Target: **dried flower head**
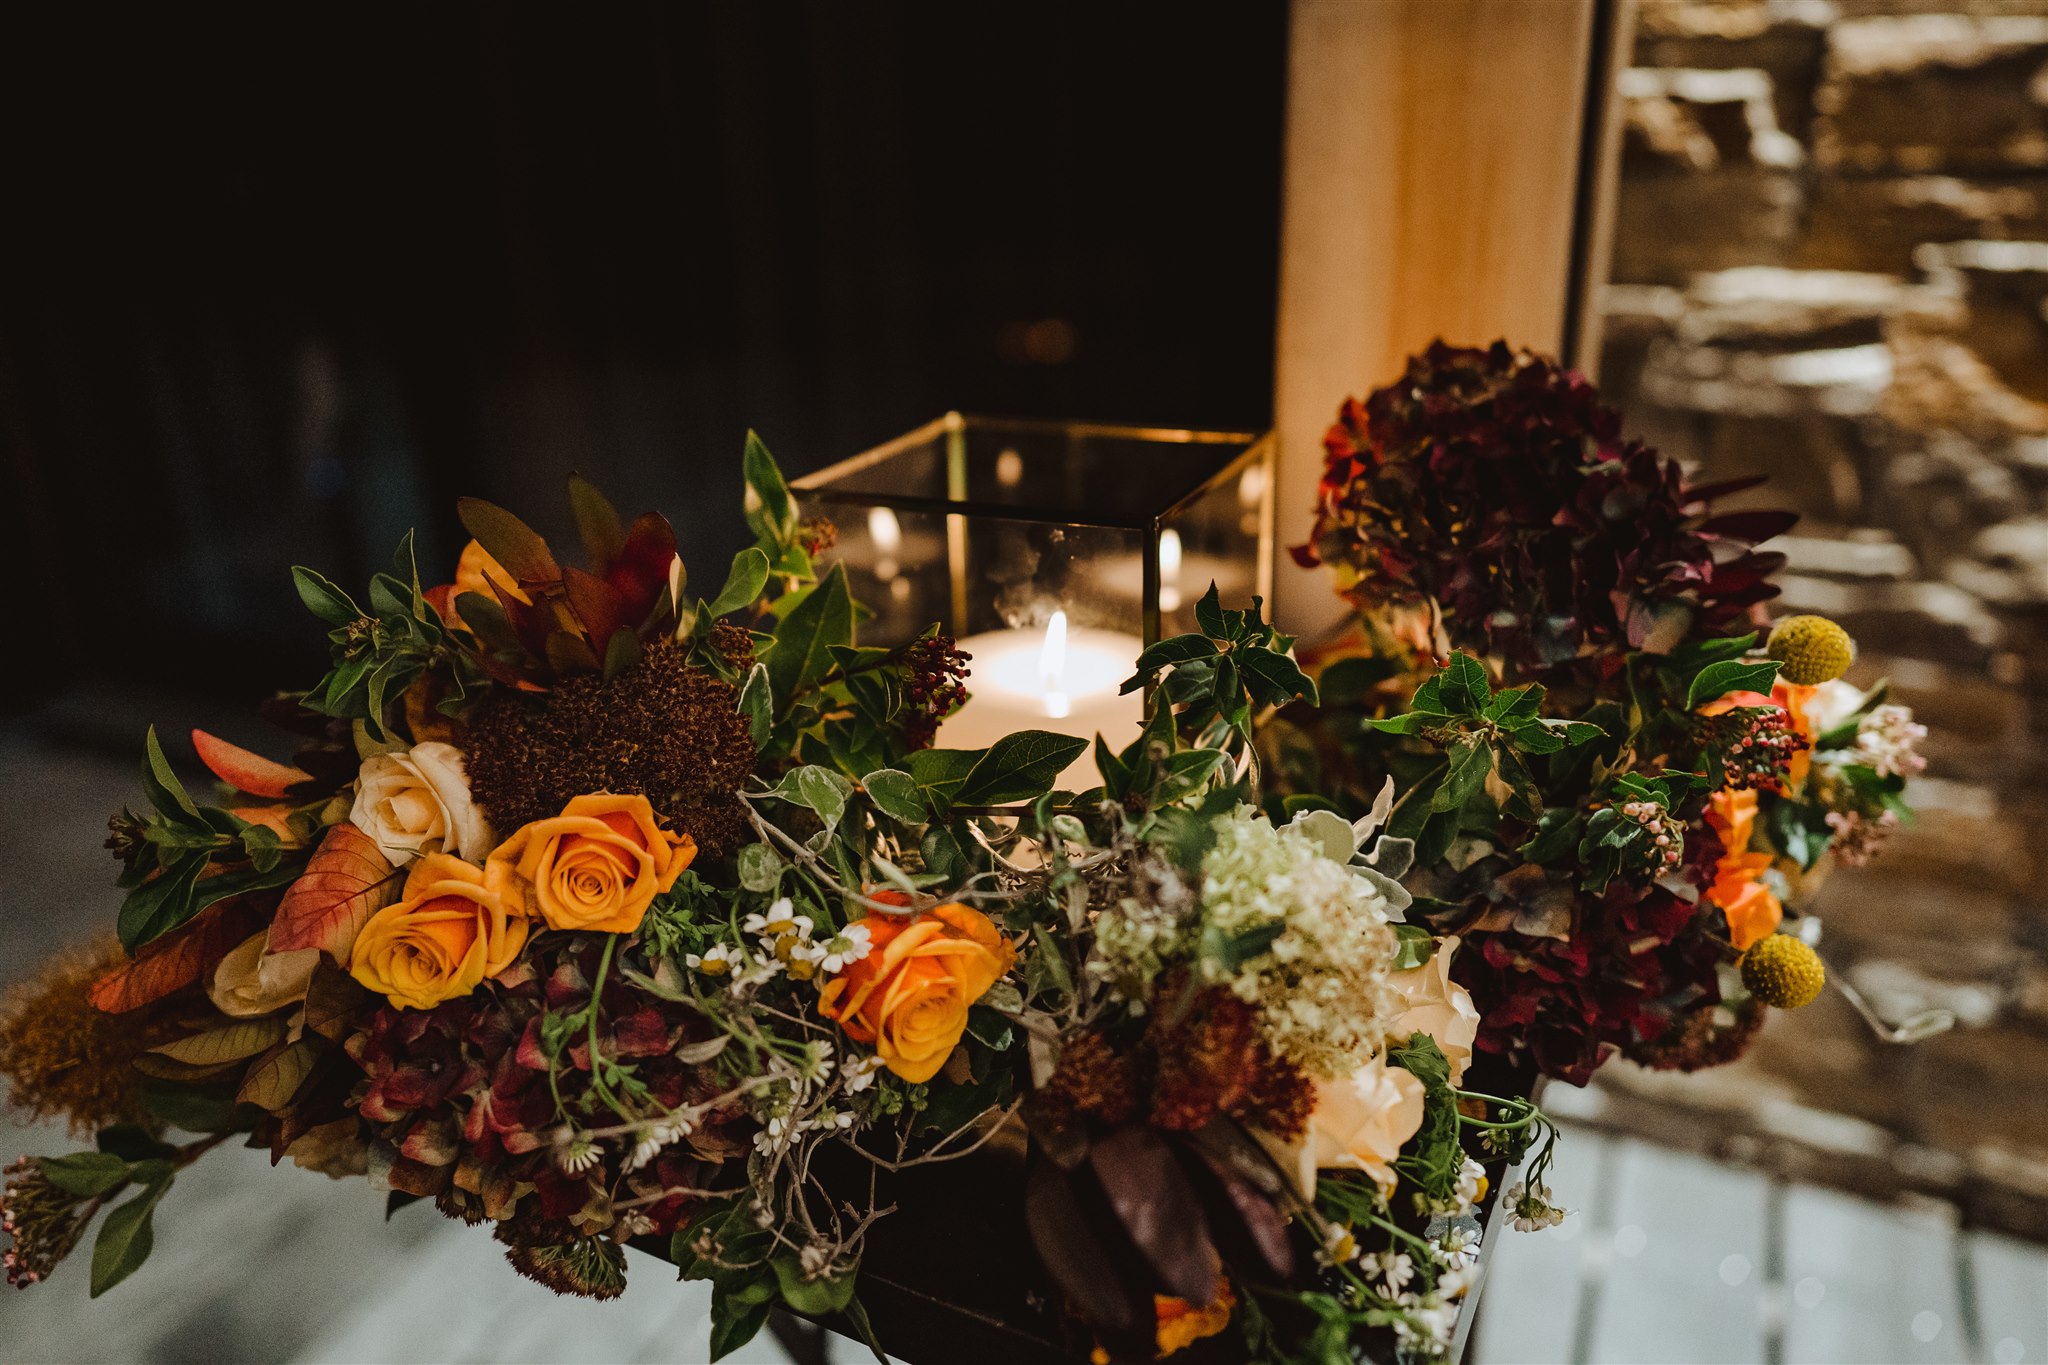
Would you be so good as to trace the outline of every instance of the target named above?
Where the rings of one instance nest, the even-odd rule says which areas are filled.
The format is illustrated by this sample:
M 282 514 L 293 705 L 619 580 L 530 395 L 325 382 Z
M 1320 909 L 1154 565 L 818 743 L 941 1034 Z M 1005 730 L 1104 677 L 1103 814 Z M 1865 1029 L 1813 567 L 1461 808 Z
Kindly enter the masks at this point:
M 0 1072 L 11 1084 L 11 1102 L 37 1119 L 64 1115 L 73 1134 L 84 1135 L 111 1124 L 139 1119 L 134 1092 L 141 1079 L 132 1064 L 143 1052 L 183 1032 L 159 1010 L 144 1009 L 118 1014 L 103 1013 L 90 1002 L 89 991 L 95 981 L 128 961 L 117 942 L 109 938 L 55 955 L 34 975 L 0 997 Z
M 588 793 L 645 794 L 655 809 L 715 858 L 735 845 L 744 822 L 735 793 L 753 766 L 754 749 L 732 685 L 688 663 L 681 647 L 659 640 L 647 646 L 640 661 L 608 682 L 593 673 L 564 677 L 550 694 L 534 700 L 501 691 L 478 708 L 471 721 L 468 764 L 472 791 L 498 829 L 505 830 L 558 814 L 571 797 Z
M 1082 1032 L 1065 1040 L 1055 1069 L 1038 1093 L 1038 1101 L 1046 1117 L 1056 1127 L 1068 1126 L 1081 1116 L 1094 1116 L 1113 1126 L 1127 1122 L 1137 1110 L 1136 1080 L 1131 1059 L 1123 1055 L 1099 1032 Z
M 12 1239 L 12 1246 L 0 1256 L 8 1284 L 24 1289 L 45 1279 L 73 1249 L 101 1202 L 101 1198 L 81 1196 L 59 1188 L 46 1174 L 40 1159 L 25 1155 L 6 1168 L 4 1189 L 0 1189 L 0 1233 Z
M 1541 674 L 1586 655 L 1632 648 L 1667 649 L 1690 635 L 1728 634 L 1751 605 L 1777 593 L 1766 580 L 1783 557 L 1749 552 L 1716 558 L 1716 541 L 1745 547 L 1789 527 L 1791 514 L 1758 511 L 1706 519 L 1707 499 L 1746 484 L 1687 490 L 1676 463 L 1620 433 L 1620 417 L 1583 377 L 1540 356 L 1499 343 L 1483 350 L 1436 344 L 1410 362 L 1404 377 L 1364 401 L 1348 400 L 1325 439 L 1326 463 L 1312 539 L 1294 552 L 1300 563 L 1335 565 L 1341 590 L 1364 610 L 1436 603 L 1454 645 L 1503 659 L 1511 675 Z
M 507 1248 L 506 1259 L 519 1272 L 561 1294 L 604 1300 L 617 1298 L 625 1289 L 626 1269 L 623 1247 L 608 1237 L 581 1237 L 562 1244 L 525 1245 L 515 1242 Z
M 1630 1059 L 1649 1068 L 1691 1072 L 1736 1061 L 1748 1050 L 1768 1014 L 1768 1006 L 1754 997 L 1745 997 L 1731 1004 L 1709 1004 L 1686 1013 L 1659 1037 L 1628 1049 Z

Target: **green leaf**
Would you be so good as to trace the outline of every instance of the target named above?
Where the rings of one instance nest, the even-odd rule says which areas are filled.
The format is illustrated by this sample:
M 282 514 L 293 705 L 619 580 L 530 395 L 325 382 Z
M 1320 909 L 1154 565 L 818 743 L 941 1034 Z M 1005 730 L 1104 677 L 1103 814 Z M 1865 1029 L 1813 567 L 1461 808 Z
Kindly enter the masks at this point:
M 1274 920 L 1242 931 L 1234 935 L 1227 935 L 1218 927 L 1211 925 L 1203 931 L 1201 944 L 1204 957 L 1219 963 L 1226 971 L 1234 974 L 1246 963 L 1263 955 L 1287 928 L 1285 920 Z
M 143 784 L 153 806 L 165 815 L 175 819 L 180 813 L 196 821 L 200 818 L 198 808 L 186 792 L 164 754 L 152 724 L 146 732 Z
M 333 628 L 345 627 L 362 618 L 364 614 L 344 591 L 315 571 L 302 566 L 295 566 L 291 570 L 295 587 L 302 602 L 311 613 Z
M 712 617 L 722 617 L 749 605 L 758 599 L 768 579 L 770 566 L 767 555 L 757 547 L 748 547 L 735 555 L 727 580 L 708 609 Z
M 972 874 L 972 866 L 957 836 L 948 827 L 935 825 L 928 828 L 920 844 L 920 852 L 927 870 L 945 882 L 957 883 Z
M 885 814 L 905 824 L 916 825 L 925 819 L 927 810 L 917 782 L 908 772 L 886 768 L 867 773 L 861 784 L 876 807 Z
M 631 629 L 623 626 L 615 630 L 607 643 L 602 668 L 602 679 L 608 682 L 616 678 L 639 662 L 642 655 L 642 644 L 637 634 Z
M 1734 691 L 1750 691 L 1768 694 L 1780 667 L 1776 661 L 1746 662 L 1739 660 L 1723 660 L 1708 665 L 1693 678 L 1687 691 L 1686 709 L 1690 711 Z
M 1482 789 L 1485 779 L 1493 771 L 1494 753 L 1489 745 L 1469 736 L 1460 738 L 1453 746 L 1446 776 L 1431 798 L 1430 809 L 1436 812 L 1447 812 L 1461 809 L 1469 798 Z
M 1394 970 L 1406 970 L 1424 965 L 1432 958 L 1435 948 L 1435 939 L 1428 929 L 1418 924 L 1397 923 L 1392 926 L 1397 940 L 1397 950 L 1393 965 Z
M 627 536 L 623 522 L 614 506 L 598 488 L 579 474 L 571 474 L 568 483 L 569 495 L 579 535 L 595 573 L 603 576 L 626 547 Z
M 749 429 L 746 438 L 743 456 L 743 475 L 745 482 L 745 515 L 747 523 L 757 536 L 778 545 L 790 539 L 796 527 L 796 515 L 789 489 L 774 459 L 757 433 Z
M 46 1179 L 60 1191 L 81 1198 L 89 1198 L 105 1194 L 128 1182 L 131 1162 L 118 1155 L 105 1152 L 81 1152 L 61 1157 L 35 1159 L 36 1163 Z
M 738 710 L 748 718 L 750 741 L 758 748 L 764 744 L 773 727 L 773 687 L 765 666 L 757 663 L 750 671 L 741 689 L 738 701 Z
M 90 1297 L 96 1298 L 135 1271 L 148 1258 L 153 1246 L 152 1214 L 155 1206 L 170 1186 L 170 1176 L 166 1176 L 106 1216 L 94 1246 L 91 1269 Z
M 715 1293 L 712 1308 L 709 1344 L 709 1361 L 715 1362 L 744 1346 L 757 1334 L 774 1306 L 775 1298 L 773 1294 L 763 1301 L 741 1300 L 737 1296 Z
M 779 882 L 784 862 L 775 850 L 764 844 L 750 844 L 742 847 L 737 854 L 737 870 L 741 885 L 747 890 L 759 893 L 771 892 Z
M 1160 669 L 1215 657 L 1217 650 L 1215 643 L 1201 633 L 1187 633 L 1163 640 L 1144 650 L 1138 658 L 1134 674 L 1121 685 L 1120 694 L 1127 694 L 1143 687 Z
M 924 795 L 924 800 L 934 814 L 942 814 L 953 804 L 956 794 L 979 762 L 987 756 L 988 750 L 962 750 L 933 748 L 913 753 L 905 760 L 912 778 Z
M 992 805 L 1033 800 L 1050 789 L 1060 773 L 1087 749 L 1088 741 L 1075 737 L 1034 730 L 1009 734 L 986 751 L 961 784 L 954 799 L 959 804 Z
M 793 775 L 798 796 L 801 803 L 817 813 L 828 829 L 836 827 L 842 817 L 853 790 L 852 783 L 838 773 L 820 765 L 808 765 L 798 768 Z
M 1443 712 L 1431 710 L 1412 710 L 1396 716 L 1366 721 L 1372 729 L 1385 733 L 1401 735 L 1416 734 L 1427 728 L 1443 728 L 1453 723 L 1456 718 Z
M 1194 609 L 1197 622 L 1206 635 L 1214 639 L 1229 639 L 1229 634 L 1224 612 L 1221 607 L 1217 585 L 1212 581 L 1208 589 L 1198 601 Z
M 854 611 L 843 565 L 835 564 L 818 587 L 780 621 L 763 662 L 781 710 L 786 711 L 797 694 L 815 685 L 832 666 L 831 646 L 853 643 Z
M 1317 701 L 1317 687 L 1292 659 L 1283 654 L 1264 649 L 1239 649 L 1233 655 L 1245 680 L 1255 699 L 1263 705 L 1282 705 L 1298 696 L 1313 706 Z
M 132 1162 L 173 1157 L 176 1153 L 176 1148 L 151 1136 L 147 1130 L 134 1124 L 118 1124 L 101 1130 L 94 1136 L 99 1152 L 110 1154 Z
M 1473 657 L 1458 650 L 1452 656 L 1443 673 L 1442 697 L 1445 709 L 1454 713 L 1475 716 L 1482 715 L 1490 699 L 1491 691 L 1484 667 Z
M 851 1271 L 834 1277 L 806 1279 L 795 1253 L 782 1253 L 771 1260 L 784 1303 L 799 1313 L 815 1318 L 843 1310 L 852 1297 L 856 1277 Z

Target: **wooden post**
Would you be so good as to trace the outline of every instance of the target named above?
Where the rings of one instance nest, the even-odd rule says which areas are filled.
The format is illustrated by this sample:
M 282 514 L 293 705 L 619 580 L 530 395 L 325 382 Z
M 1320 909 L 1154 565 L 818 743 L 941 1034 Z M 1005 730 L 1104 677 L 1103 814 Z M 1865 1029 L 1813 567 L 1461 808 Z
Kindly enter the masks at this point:
M 1594 316 L 1590 295 L 1606 271 L 1604 220 L 1612 197 L 1611 74 L 1615 54 L 1626 50 L 1626 0 L 1293 0 L 1275 398 L 1282 544 L 1305 539 L 1321 464 L 1321 438 L 1345 395 L 1361 395 L 1397 376 L 1406 356 L 1437 338 L 1478 345 L 1500 337 L 1579 361 L 1577 342 Z M 1275 579 L 1276 608 L 1289 630 L 1314 635 L 1342 614 L 1320 573 L 1304 572 L 1283 556 Z

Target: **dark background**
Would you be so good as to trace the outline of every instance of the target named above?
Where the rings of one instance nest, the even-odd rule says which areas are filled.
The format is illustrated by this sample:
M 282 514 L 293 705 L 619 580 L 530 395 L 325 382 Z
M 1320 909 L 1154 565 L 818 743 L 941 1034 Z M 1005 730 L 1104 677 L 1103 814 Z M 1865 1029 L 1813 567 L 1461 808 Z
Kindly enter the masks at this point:
M 801 473 L 947 410 L 1259 427 L 1269 421 L 1286 7 L 1162 11 L 1151 7 L 734 4 L 533 9 L 444 4 L 404 12 L 338 8 L 104 10 L 0 25 L 8 261 L 0 304 L 0 430 L 12 558 L 13 643 L 0 697 L 13 710 L 85 685 L 254 695 L 317 677 L 323 642 L 290 591 L 287 566 L 304 561 L 353 586 L 416 524 L 426 577 L 447 578 L 459 541 L 451 504 L 463 492 L 505 501 L 547 531 L 567 526 L 561 478 L 581 469 L 627 510 L 668 512 L 698 573 L 716 576 L 740 542 L 738 452 L 750 424 Z

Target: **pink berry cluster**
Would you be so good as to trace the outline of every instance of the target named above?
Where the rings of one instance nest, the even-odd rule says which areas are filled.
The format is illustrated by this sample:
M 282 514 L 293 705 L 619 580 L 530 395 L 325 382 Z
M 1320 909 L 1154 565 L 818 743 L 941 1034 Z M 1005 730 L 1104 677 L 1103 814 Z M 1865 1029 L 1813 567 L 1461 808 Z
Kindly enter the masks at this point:
M 1638 868 L 1654 878 L 1677 870 L 1683 858 L 1683 825 L 1660 804 L 1654 801 L 1632 800 L 1621 805 L 1620 814 L 1640 827 L 1647 838 L 1631 842 L 1629 860 Z
M 47 1178 L 38 1159 L 24 1155 L 5 1169 L 6 1182 L 0 1193 L 0 1231 L 12 1239 L 14 1245 L 0 1255 L 8 1284 L 24 1289 L 43 1280 L 72 1248 L 100 1201 L 83 1199 L 60 1190 Z

